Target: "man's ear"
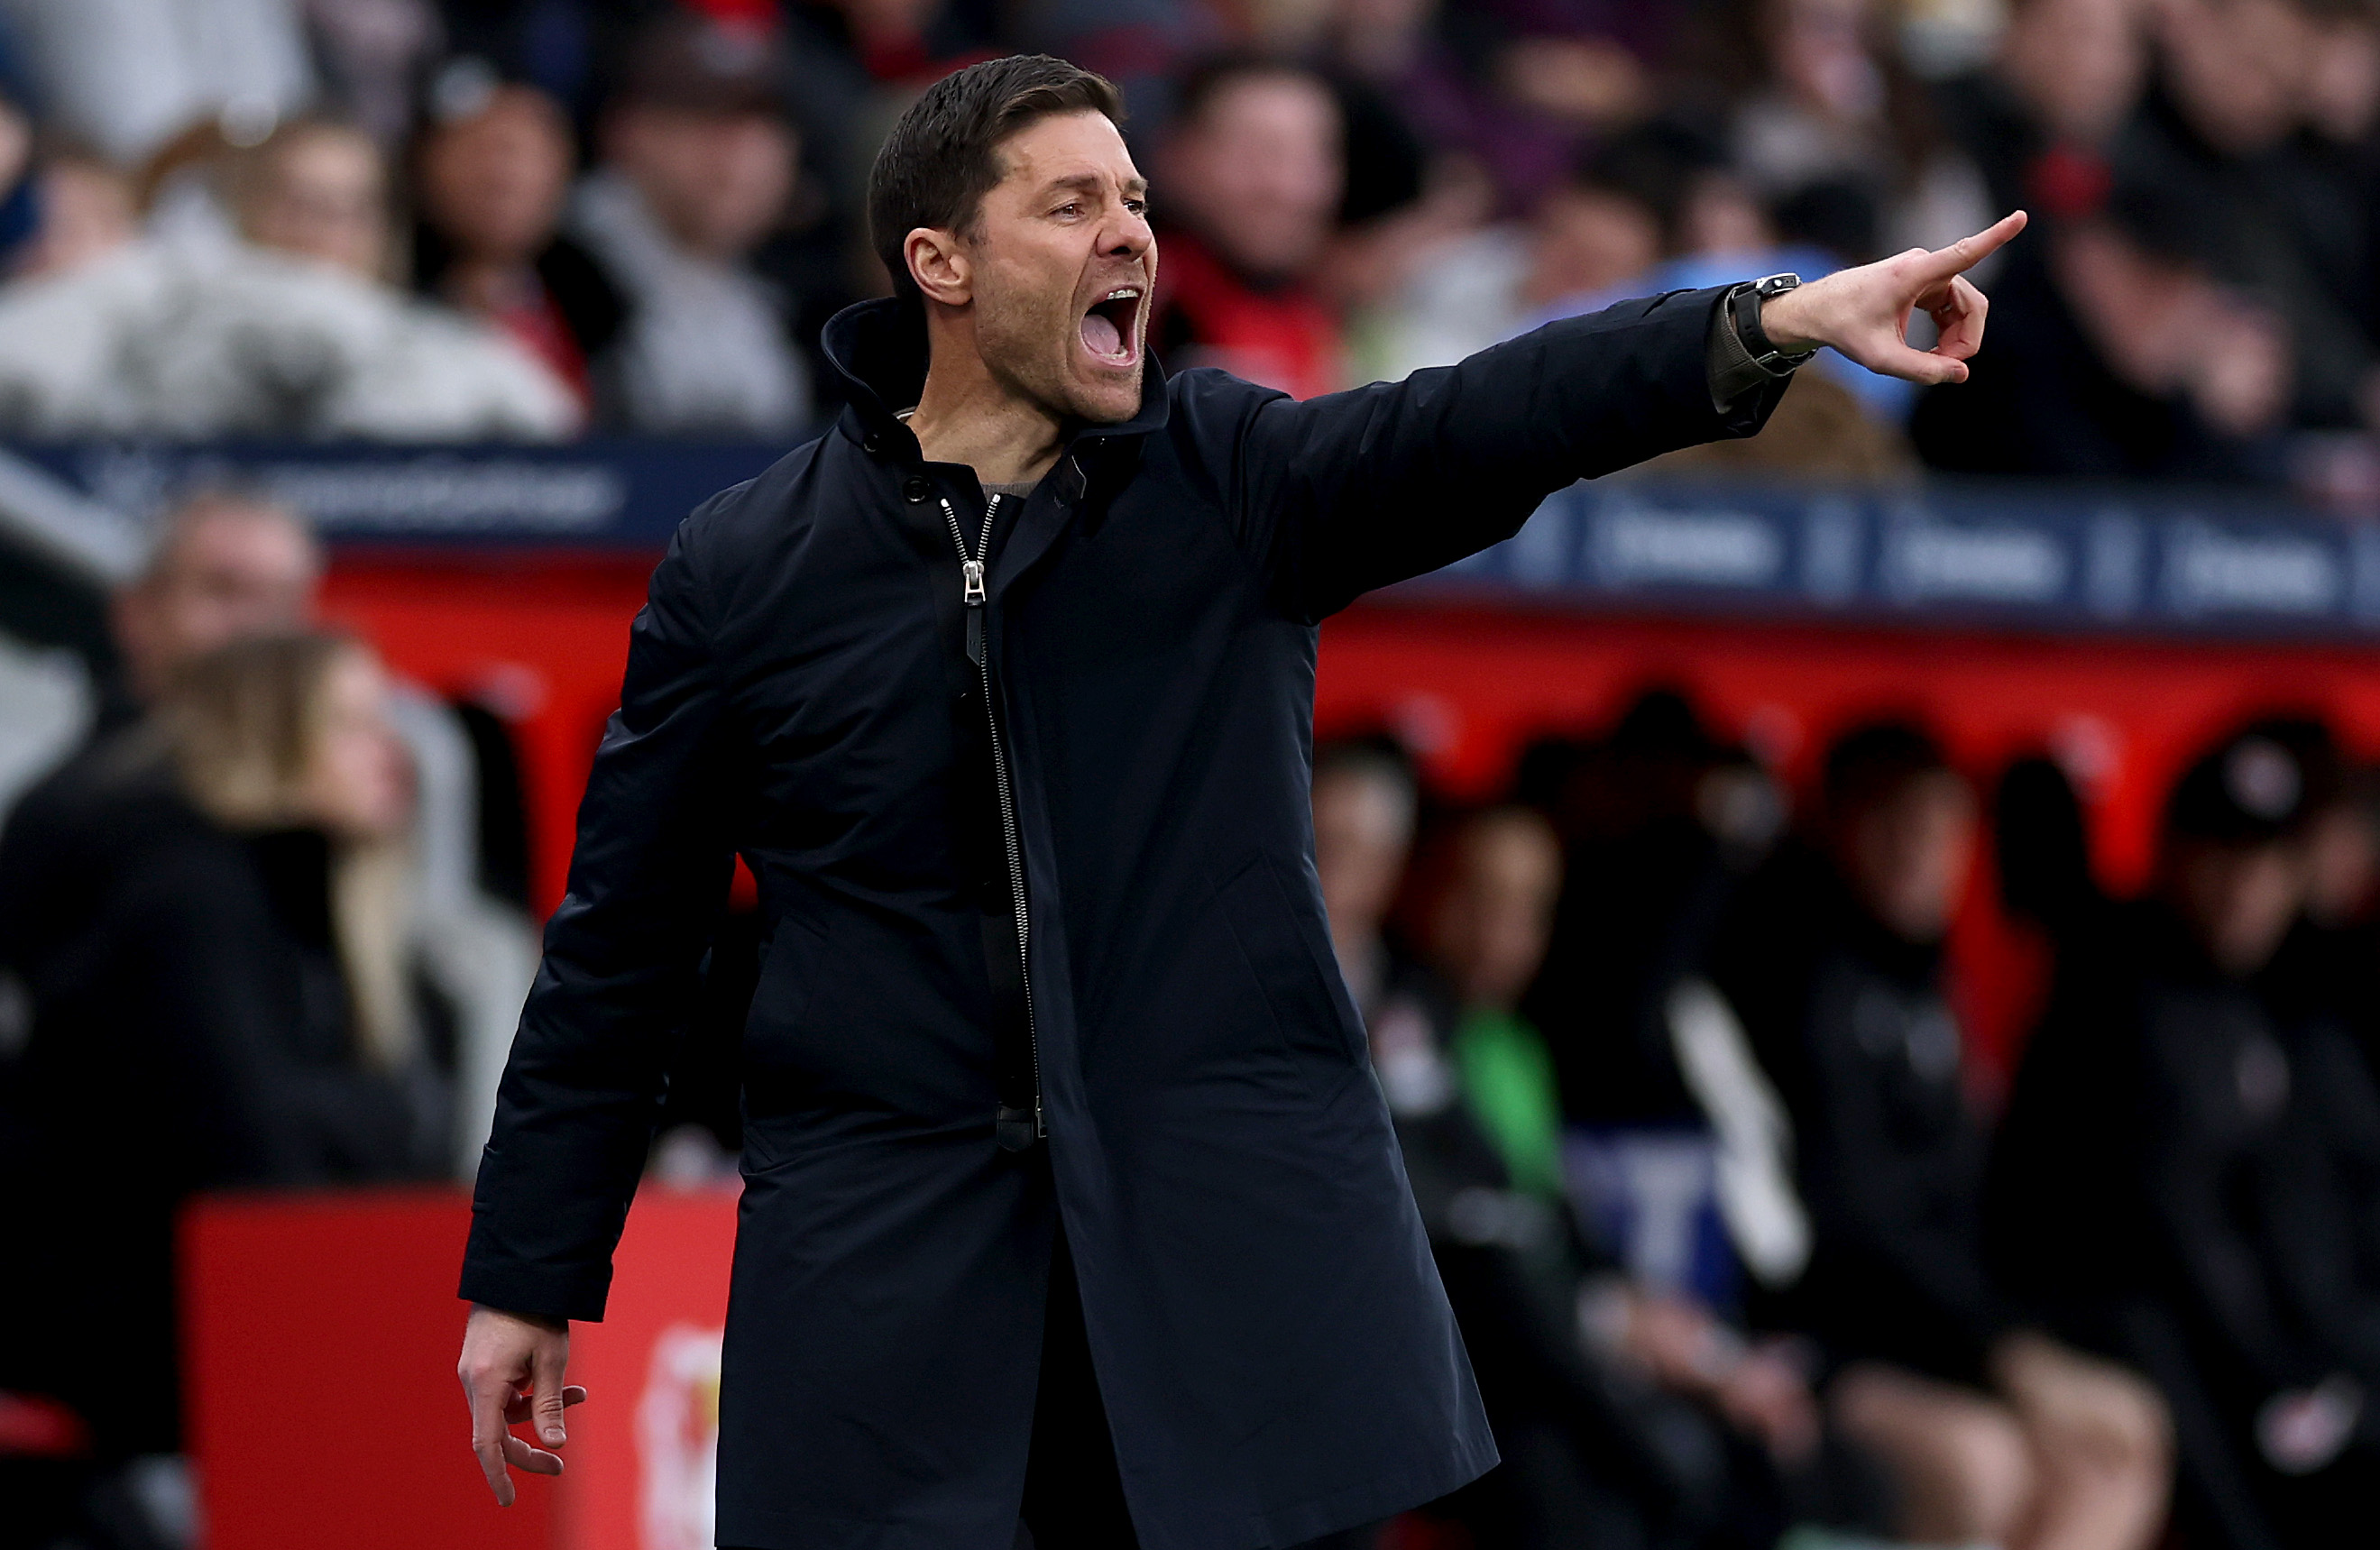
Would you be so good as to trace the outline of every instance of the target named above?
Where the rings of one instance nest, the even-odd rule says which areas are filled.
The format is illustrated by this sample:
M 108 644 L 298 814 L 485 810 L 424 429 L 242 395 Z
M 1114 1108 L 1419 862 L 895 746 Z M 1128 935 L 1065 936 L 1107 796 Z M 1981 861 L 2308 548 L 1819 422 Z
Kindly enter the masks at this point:
M 972 300 L 972 260 L 966 248 L 955 233 L 944 228 L 914 228 L 905 238 L 904 252 L 910 274 L 928 300 L 950 307 L 963 307 Z

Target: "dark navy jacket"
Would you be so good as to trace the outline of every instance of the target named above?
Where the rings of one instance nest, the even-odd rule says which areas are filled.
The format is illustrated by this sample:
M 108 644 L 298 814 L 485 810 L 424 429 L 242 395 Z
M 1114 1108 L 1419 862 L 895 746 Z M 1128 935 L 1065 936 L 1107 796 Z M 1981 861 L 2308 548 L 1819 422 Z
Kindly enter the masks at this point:
M 1705 354 L 1718 292 L 1678 293 L 1555 324 L 1444 370 L 1302 403 L 1210 369 L 1148 378 L 1135 419 L 1078 429 L 995 549 L 983 611 L 1029 902 L 1030 985 L 1047 1143 L 1013 1152 L 995 1144 L 995 996 L 986 879 L 998 862 L 959 560 L 941 499 L 973 527 L 984 507 L 969 469 L 927 463 L 894 411 L 917 401 L 926 367 L 922 321 L 892 301 L 855 307 L 825 336 L 852 399 L 834 429 L 682 524 L 635 624 L 625 683 L 586 793 L 567 898 L 551 923 L 480 1174 L 462 1294 L 513 1312 L 600 1318 L 613 1245 L 642 1164 L 672 1049 L 737 853 L 758 878 L 770 937 L 744 1039 L 745 1180 L 722 1397 L 718 1535 L 726 1545 L 1011 1550 L 1025 1464 L 1053 1232 L 1063 1218 L 1129 1505 L 1148 1550 L 1243 1550 L 1291 1544 L 1433 1498 L 1490 1468 L 1495 1456 L 1329 938 L 1313 859 L 1308 777 L 1318 622 L 1365 591 L 1441 565 L 1509 536 L 1552 490 L 1678 446 L 1755 430 L 1778 390 L 1713 407 Z

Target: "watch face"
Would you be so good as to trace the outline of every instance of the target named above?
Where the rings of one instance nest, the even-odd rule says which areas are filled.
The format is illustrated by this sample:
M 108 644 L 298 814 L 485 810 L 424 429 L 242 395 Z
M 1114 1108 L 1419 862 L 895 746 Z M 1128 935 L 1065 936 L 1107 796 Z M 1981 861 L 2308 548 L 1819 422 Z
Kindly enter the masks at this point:
M 1755 288 L 1764 298 L 1771 297 L 1799 286 L 1800 281 L 1798 274 L 1789 272 L 1771 275 L 1761 279 L 1755 283 Z

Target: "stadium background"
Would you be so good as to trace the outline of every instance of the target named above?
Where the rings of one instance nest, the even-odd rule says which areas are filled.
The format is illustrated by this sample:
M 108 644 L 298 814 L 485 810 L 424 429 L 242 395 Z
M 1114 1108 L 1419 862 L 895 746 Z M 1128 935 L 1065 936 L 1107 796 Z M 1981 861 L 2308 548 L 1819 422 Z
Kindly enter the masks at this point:
M 531 919 L 559 901 L 575 804 L 625 659 L 625 627 L 670 526 L 704 493 L 755 473 L 833 408 L 815 333 L 834 306 L 874 291 L 856 210 L 872 139 L 927 79 L 1010 47 L 1050 48 L 1123 82 L 1172 263 L 1152 338 L 1169 364 L 1220 363 L 1303 394 L 1397 374 L 1611 297 L 1794 267 L 1806 274 L 1958 234 L 2006 203 L 2032 208 L 2036 228 L 1981 277 L 1997 302 L 1973 392 L 1909 396 L 1830 359 L 1804 372 L 1811 409 L 1724 458 L 1690 458 L 1559 496 L 1519 539 L 1326 624 L 1317 699 L 1319 737 L 1391 733 L 1448 810 L 1501 799 L 1533 743 L 1602 738 L 1648 688 L 1682 691 L 1715 744 L 1745 751 L 1800 811 L 1834 735 L 1879 714 L 1920 720 L 1985 793 L 2016 759 L 2046 755 L 2080 796 L 2097 881 L 2118 897 L 2148 886 L 2168 793 L 2186 766 L 2251 715 L 2305 712 L 2328 723 L 2353 763 L 2380 757 L 2380 16 L 2360 4 L 2248 0 L 1133 0 L 1128 4 L 727 0 L 6 0 L 0 30 L 0 759 L 12 796 L 83 737 L 117 672 L 106 599 L 138 575 L 150 535 L 190 492 L 229 489 L 296 509 L 329 546 L 321 612 L 464 718 L 474 749 L 481 884 Z M 192 1427 L 219 1545 L 262 1544 L 345 1514 L 339 1544 L 485 1543 L 454 1415 L 434 1447 L 376 1448 L 378 1486 L 279 1497 L 257 1369 L 234 1347 L 197 1350 Z M 2050 944 L 2004 906 L 1986 839 L 1950 934 L 1948 975 L 1981 1105 L 2001 1094 L 2050 989 Z M 503 222 L 437 185 L 432 157 L 520 104 L 579 185 L 514 246 L 541 279 L 528 304 L 457 279 Z M 403 1237 L 431 1268 L 457 1219 L 449 1193 L 354 1198 L 345 1240 L 298 1202 L 269 1251 L 353 1272 Z M 310 1299 L 220 1247 L 207 1331 L 274 1341 Z M 88 1439 L 30 1394 L 0 1417 L 0 1457 L 71 1459 Z M 599 1537 L 632 1513 L 618 1496 L 504 1525 L 522 1543 L 671 1543 Z M 309 134 L 372 208 L 304 224 Z M 605 275 L 612 320 L 594 323 L 546 260 L 558 236 Z M 712 122 L 670 157 L 621 126 L 636 114 Z M 707 178 L 746 188 L 748 209 L 668 215 Z M 479 176 L 533 179 L 538 147 L 496 139 Z M 1293 83 L 1266 109 L 1232 107 L 1233 73 Z M 722 1158 L 695 1151 L 668 1177 L 716 1190 Z M 395 1272 L 331 1281 L 346 1295 L 412 1285 Z M 364 1365 L 413 1374 L 403 1339 Z M 380 1435 L 410 1436 L 413 1411 L 392 1402 Z M 119 392 L 69 368 L 113 360 Z M 445 1308 L 408 1331 L 445 1338 Z

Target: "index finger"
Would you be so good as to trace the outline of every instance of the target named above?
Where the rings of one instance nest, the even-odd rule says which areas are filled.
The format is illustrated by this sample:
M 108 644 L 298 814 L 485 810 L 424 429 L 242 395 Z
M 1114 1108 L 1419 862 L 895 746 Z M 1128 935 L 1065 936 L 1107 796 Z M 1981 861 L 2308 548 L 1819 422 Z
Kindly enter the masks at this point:
M 514 1392 L 509 1384 L 472 1386 L 468 1393 L 471 1421 L 470 1443 L 499 1506 L 511 1506 L 516 1491 L 507 1469 L 502 1444 L 508 1434 L 504 1413 Z
M 1921 276 L 1931 282 L 1944 281 L 1973 267 L 2023 230 L 2029 220 L 2026 211 L 2013 212 L 1985 230 L 1927 255 L 1919 266 Z

